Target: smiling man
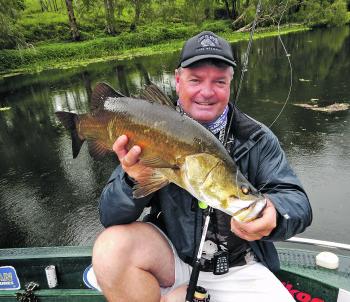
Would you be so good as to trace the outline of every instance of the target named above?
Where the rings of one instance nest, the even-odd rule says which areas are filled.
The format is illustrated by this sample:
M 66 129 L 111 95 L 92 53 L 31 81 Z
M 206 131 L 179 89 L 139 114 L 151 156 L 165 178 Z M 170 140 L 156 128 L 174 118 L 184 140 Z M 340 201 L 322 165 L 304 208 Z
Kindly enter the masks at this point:
M 227 41 L 211 32 L 205 31 L 191 38 L 184 45 L 175 75 L 178 110 L 196 120 L 213 133 L 222 143 L 227 133 L 229 138 L 227 146 L 228 151 L 250 183 L 264 192 L 268 203 L 260 218 L 248 223 L 239 223 L 223 212 L 214 209 L 204 245 L 198 284 L 208 290 L 212 301 L 219 302 L 244 301 L 295 301 L 272 272 L 278 270 L 279 262 L 273 241 L 283 240 L 303 231 L 311 223 L 312 213 L 308 198 L 295 174 L 290 167 L 276 137 L 268 128 L 245 115 L 234 105 L 230 104 L 230 87 L 235 63 L 230 45 Z M 149 168 L 138 162 L 142 149 L 138 146 L 127 149 L 128 137 L 123 134 L 114 144 L 113 149 L 118 157 L 120 164 L 113 173 L 101 196 L 100 207 L 101 222 L 106 228 L 97 239 L 93 251 L 93 266 L 99 284 L 108 301 L 128 302 L 139 301 L 184 302 L 193 262 L 203 226 L 203 210 L 199 209 L 198 202 L 189 193 L 173 184 L 169 184 L 156 192 L 138 199 L 132 197 L 132 188 Z M 149 219 L 151 223 L 135 222 L 146 207 L 151 207 Z M 228 119 L 233 118 L 232 128 L 228 129 Z M 224 261 L 229 265 L 217 268 Z

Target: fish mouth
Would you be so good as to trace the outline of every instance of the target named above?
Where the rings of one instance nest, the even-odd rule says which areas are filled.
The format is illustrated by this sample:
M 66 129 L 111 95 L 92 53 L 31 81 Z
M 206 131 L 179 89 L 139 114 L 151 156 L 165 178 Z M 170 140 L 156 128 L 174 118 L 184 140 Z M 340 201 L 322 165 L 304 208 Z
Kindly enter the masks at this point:
M 261 216 L 262 211 L 265 209 L 267 203 L 267 199 L 266 198 L 262 198 L 252 202 L 249 206 L 240 209 L 234 213 L 232 214 L 233 218 L 241 222 L 249 222 Z

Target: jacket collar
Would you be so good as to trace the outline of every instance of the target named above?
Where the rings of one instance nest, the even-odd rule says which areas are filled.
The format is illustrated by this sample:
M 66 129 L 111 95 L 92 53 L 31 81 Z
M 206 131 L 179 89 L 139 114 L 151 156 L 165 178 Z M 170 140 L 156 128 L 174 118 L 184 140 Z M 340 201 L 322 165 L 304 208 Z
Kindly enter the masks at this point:
M 230 104 L 229 119 L 230 119 L 231 114 L 233 114 L 233 119 L 231 129 L 229 132 L 229 136 L 233 136 L 234 140 L 234 144 L 230 148 L 231 152 L 230 152 L 236 162 L 251 149 L 263 136 L 266 133 L 263 129 L 262 124 L 261 124 L 255 120 L 239 110 L 237 106 Z M 228 119 L 228 125 L 229 121 Z

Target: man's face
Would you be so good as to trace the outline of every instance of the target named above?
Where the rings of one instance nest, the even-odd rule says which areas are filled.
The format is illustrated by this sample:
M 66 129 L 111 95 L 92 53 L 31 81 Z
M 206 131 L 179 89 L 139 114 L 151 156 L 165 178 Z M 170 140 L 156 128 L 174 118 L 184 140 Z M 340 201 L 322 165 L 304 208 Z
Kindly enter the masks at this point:
M 200 122 L 209 122 L 214 120 L 222 114 L 229 101 L 230 93 L 230 84 L 232 77 L 232 69 L 228 67 L 224 69 L 209 65 L 204 65 L 204 66 L 189 68 L 183 68 L 175 72 L 176 90 L 183 110 L 193 118 Z

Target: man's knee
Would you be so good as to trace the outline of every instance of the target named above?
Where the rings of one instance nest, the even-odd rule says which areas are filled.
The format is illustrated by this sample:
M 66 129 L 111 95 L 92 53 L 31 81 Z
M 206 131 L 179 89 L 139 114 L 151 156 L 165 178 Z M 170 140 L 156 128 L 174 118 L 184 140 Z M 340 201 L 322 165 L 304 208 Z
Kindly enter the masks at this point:
M 109 256 L 111 256 L 115 259 L 121 259 L 118 257 L 128 257 L 132 248 L 133 244 L 133 238 L 130 234 L 130 230 L 131 225 L 118 225 L 109 227 L 102 232 L 98 237 L 95 242 L 93 249 L 93 262 L 97 262 L 100 258 L 106 260 L 106 256 L 110 260 Z
M 124 273 L 125 269 L 136 268 L 150 273 L 155 276 L 161 285 L 170 286 L 174 281 L 174 272 L 175 272 L 173 252 L 168 242 L 155 227 L 147 223 L 135 222 L 134 223 L 109 227 L 100 234 L 95 243 L 93 250 L 93 257 L 92 257 L 94 269 L 98 276 L 107 271 L 116 276 Z

